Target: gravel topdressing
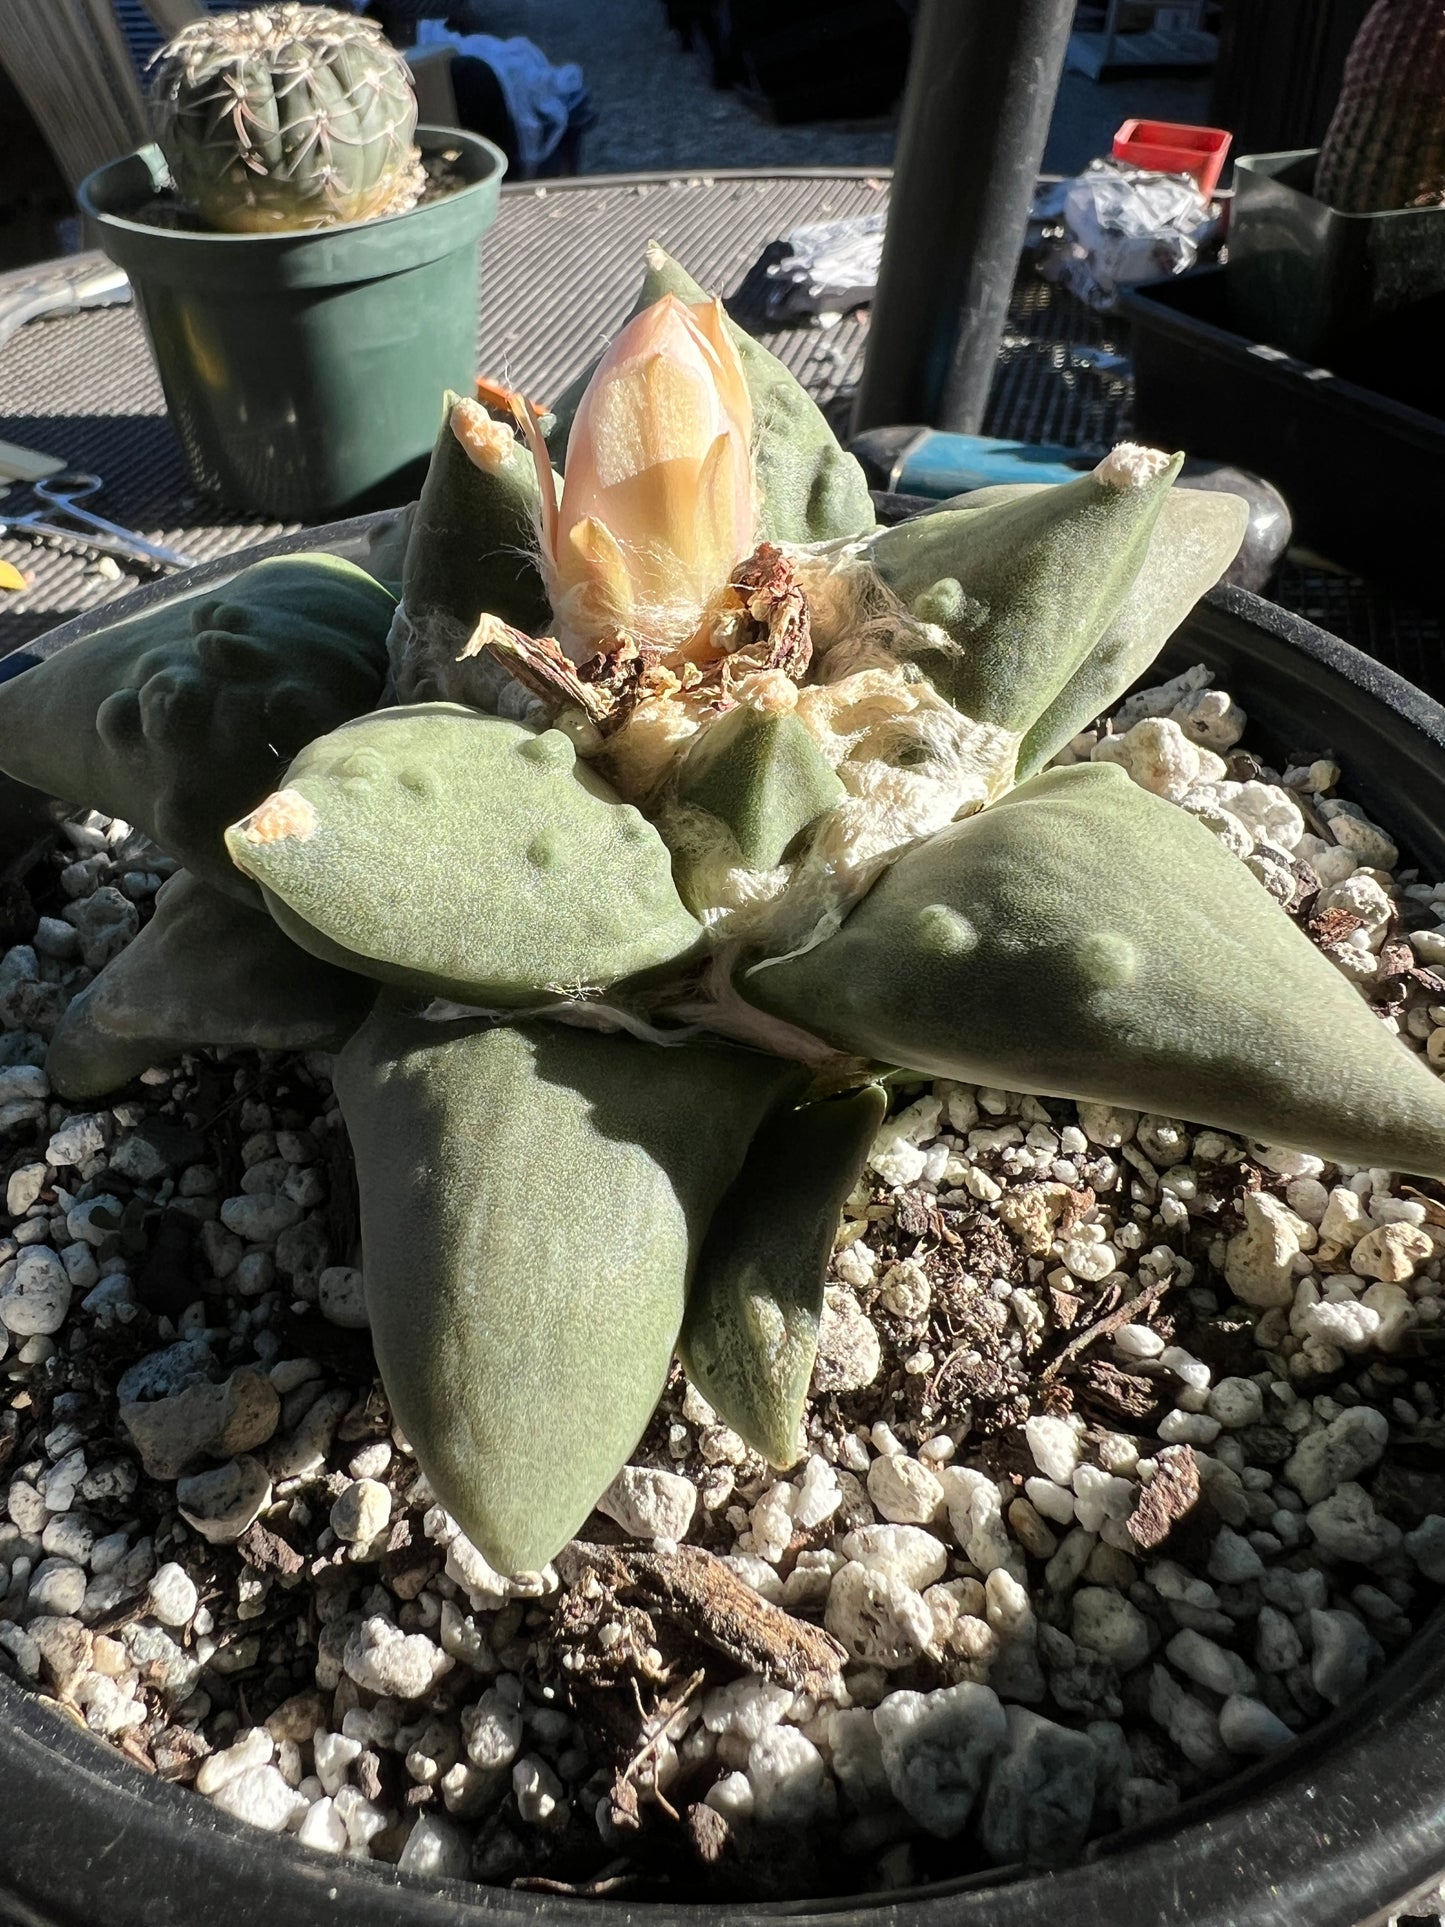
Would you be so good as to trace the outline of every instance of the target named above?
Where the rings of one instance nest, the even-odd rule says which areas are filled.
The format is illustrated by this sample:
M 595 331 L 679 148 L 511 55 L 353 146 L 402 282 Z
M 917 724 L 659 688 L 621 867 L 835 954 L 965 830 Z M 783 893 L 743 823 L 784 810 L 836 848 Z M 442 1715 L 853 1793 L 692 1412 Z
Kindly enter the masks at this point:
M 189 1783 L 230 1813 L 329 1853 L 381 1858 L 421 1873 L 627 1896 L 862 1893 L 1014 1862 L 1058 1863 L 1285 1745 L 1360 1689 L 1433 1609 L 1445 1580 L 1441 1301 L 1445 1187 L 1263 1147 L 1177 1120 L 944 1083 L 903 1082 L 838 1232 L 802 1461 L 775 1476 L 676 1374 L 647 1434 L 578 1540 L 541 1574 L 500 1578 L 437 1505 L 373 1378 L 349 1153 L 323 1056 L 195 1055 L 151 1070 L 113 1106 L 78 1114 L 49 1094 L 43 1044 L 69 997 L 137 932 L 171 863 L 129 827 L 91 815 L 65 827 L 65 847 L 0 909 L 0 1454 L 0 1668 L 70 1710 L 144 1770 Z M 1108 757 L 1213 828 L 1416 1051 L 1445 1064 L 1445 891 L 1403 869 L 1387 834 L 1341 797 L 1329 756 L 1274 773 L 1239 749 L 1246 718 L 1199 670 L 1130 701 L 1066 755 Z

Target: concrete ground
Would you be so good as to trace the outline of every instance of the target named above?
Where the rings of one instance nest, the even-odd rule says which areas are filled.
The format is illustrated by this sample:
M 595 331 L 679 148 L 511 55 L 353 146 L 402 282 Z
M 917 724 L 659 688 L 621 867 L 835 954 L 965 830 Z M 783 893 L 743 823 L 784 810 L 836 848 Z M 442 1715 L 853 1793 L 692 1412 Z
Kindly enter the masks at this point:
M 685 52 L 667 26 L 661 0 L 491 0 L 486 7 L 486 30 L 502 35 L 525 34 L 555 62 L 575 60 L 582 66 L 599 120 L 583 141 L 583 171 L 590 173 L 632 169 L 684 169 L 742 165 L 777 166 L 887 165 L 895 146 L 893 123 L 776 125 L 752 110 L 737 93 L 713 90 L 701 49 Z M 1096 154 L 1107 153 L 1114 129 L 1130 115 L 1198 122 L 1207 116 L 1208 76 L 1157 77 L 1094 83 L 1077 74 L 1064 75 L 1044 163 L 1049 171 L 1076 173 Z

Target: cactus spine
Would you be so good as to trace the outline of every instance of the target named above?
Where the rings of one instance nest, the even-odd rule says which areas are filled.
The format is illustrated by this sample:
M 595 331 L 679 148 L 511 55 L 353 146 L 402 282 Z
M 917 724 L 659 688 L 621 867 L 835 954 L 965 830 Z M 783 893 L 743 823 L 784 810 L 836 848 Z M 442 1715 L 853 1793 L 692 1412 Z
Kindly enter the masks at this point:
M 405 210 L 418 200 L 424 181 L 413 139 L 418 111 L 408 68 L 374 24 L 333 8 L 290 3 L 194 21 L 157 55 L 151 93 L 158 138 L 182 197 L 212 226 L 239 233 L 269 233 L 326 226 Z

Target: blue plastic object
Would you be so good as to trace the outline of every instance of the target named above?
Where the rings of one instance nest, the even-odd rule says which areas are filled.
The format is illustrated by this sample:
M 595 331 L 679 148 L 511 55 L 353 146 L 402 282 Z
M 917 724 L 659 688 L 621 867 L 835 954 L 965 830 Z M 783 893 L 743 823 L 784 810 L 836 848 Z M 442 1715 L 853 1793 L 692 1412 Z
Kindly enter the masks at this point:
M 988 486 L 1026 482 L 1047 483 L 1070 481 L 1092 465 L 1091 459 L 1063 446 L 1032 444 L 1006 439 L 912 427 L 865 430 L 850 445 L 876 488 L 941 499 Z

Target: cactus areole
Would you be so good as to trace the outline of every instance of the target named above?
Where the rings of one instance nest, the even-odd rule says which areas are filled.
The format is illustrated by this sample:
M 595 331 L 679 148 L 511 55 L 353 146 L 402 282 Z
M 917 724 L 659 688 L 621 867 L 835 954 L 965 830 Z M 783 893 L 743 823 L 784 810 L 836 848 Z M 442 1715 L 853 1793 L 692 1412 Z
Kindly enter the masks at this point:
M 1067 485 L 993 491 L 895 528 L 877 528 L 862 475 L 792 378 L 657 248 L 633 317 L 548 426 L 520 396 L 448 400 L 396 598 L 352 566 L 321 555 L 253 565 L 221 590 L 125 621 L 0 686 L 0 763 L 20 780 L 140 824 L 186 863 L 137 941 L 70 1005 L 50 1048 L 51 1083 L 68 1098 L 99 1097 L 166 1054 L 205 1044 L 337 1050 L 336 1087 L 358 1166 L 366 1298 L 377 1357 L 394 1411 L 440 1499 L 500 1572 L 539 1569 L 576 1532 L 647 1426 L 675 1354 L 722 1418 L 778 1467 L 796 1459 L 834 1228 L 882 1117 L 890 1071 L 1158 1111 L 1337 1160 L 1445 1178 L 1445 1090 L 1205 824 L 1105 764 L 1055 761 L 1078 730 L 1117 701 L 1236 552 L 1245 504 L 1176 487 L 1179 458 L 1128 444 Z

